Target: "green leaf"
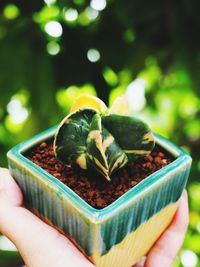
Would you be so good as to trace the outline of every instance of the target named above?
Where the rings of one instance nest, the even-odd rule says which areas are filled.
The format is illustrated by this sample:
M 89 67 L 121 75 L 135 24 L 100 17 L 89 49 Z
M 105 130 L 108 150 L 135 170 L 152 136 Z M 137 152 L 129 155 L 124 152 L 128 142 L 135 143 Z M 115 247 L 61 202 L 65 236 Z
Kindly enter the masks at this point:
M 85 109 L 68 115 L 61 123 L 58 128 L 57 132 L 55 136 L 54 146 L 54 150 L 57 158 L 63 163 L 70 166 L 74 163 L 78 164 L 81 168 L 86 169 L 86 140 L 89 133 L 90 122 L 91 122 L 93 116 L 96 112 L 91 109 Z
M 104 149 L 103 148 L 102 128 L 101 122 L 101 118 L 99 114 L 95 114 L 92 120 L 90 127 L 90 131 L 87 138 L 87 149 L 88 161 L 91 166 L 101 173 L 109 180 L 110 180 L 108 172 L 108 164 Z
M 117 142 L 111 133 L 104 127 L 103 128 L 103 148 L 105 152 L 106 157 L 108 162 L 109 174 L 110 175 L 117 170 L 122 167 L 128 162 L 128 158 L 127 156 L 118 144 Z
M 116 142 L 113 136 L 102 126 L 101 117 L 99 114 L 95 114 L 93 118 L 91 123 L 90 130 L 87 140 L 87 150 L 88 162 L 92 167 L 105 176 L 107 180 L 110 180 L 110 175 L 115 171 L 125 165 L 129 161 L 126 155 L 120 147 Z
M 148 125 L 139 119 L 129 116 L 112 114 L 110 115 L 106 115 L 102 117 L 102 121 L 103 125 L 113 136 L 119 145 L 123 150 L 126 154 L 129 160 L 134 160 L 141 156 L 143 156 L 151 152 L 155 145 L 154 138 L 152 134 Z
M 151 152 L 154 146 L 154 140 L 149 128 L 145 123 L 138 119 L 129 116 L 113 115 L 102 115 L 91 109 L 81 109 L 69 114 L 61 123 L 58 129 L 55 137 L 54 148 L 55 153 L 58 160 L 67 165 L 71 166 L 76 163 L 81 169 L 91 169 L 101 173 L 109 182 L 111 174 L 126 164 L 130 160 L 134 160 Z

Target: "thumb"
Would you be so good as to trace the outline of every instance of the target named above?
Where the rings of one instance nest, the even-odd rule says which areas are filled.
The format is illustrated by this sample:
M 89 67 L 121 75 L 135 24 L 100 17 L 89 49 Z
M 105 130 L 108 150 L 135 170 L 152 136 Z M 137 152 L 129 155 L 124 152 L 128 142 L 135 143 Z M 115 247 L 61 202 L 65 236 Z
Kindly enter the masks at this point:
M 75 266 L 88 267 L 93 266 L 66 237 L 62 235 L 56 230 L 43 222 L 29 211 L 22 207 L 22 194 L 19 188 L 9 173 L 7 169 L 0 168 L 0 231 L 13 242 L 20 252 L 25 263 L 28 267 L 54 267 Z
M 7 169 L 1 168 L 0 169 L 0 205 L 2 205 L 21 206 L 23 202 L 23 197 L 21 191 L 15 182 L 10 176 Z
M 147 257 L 147 259 L 145 263 L 145 267 L 149 267 L 160 266 L 167 267 L 172 266 L 174 259 L 176 256 L 183 242 L 185 234 L 187 229 L 188 223 L 188 202 L 187 195 L 186 191 L 185 191 L 180 200 L 178 209 L 170 225 L 154 245 Z

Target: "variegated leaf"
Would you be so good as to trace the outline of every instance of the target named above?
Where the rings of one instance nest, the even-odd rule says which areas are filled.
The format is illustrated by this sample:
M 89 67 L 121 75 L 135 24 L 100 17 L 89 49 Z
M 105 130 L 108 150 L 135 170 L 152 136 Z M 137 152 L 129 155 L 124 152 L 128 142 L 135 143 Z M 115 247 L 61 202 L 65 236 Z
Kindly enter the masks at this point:
M 87 151 L 88 161 L 91 166 L 96 169 L 101 173 L 109 180 L 110 180 L 107 160 L 105 153 L 103 149 L 103 144 L 102 129 L 101 118 L 99 114 L 95 114 L 93 117 L 90 127 L 90 130 L 87 139 Z
M 102 116 L 102 121 L 103 125 L 113 136 L 121 148 L 127 156 L 129 160 L 134 160 L 141 156 L 148 154 L 151 152 L 155 144 L 154 138 L 147 124 L 140 120 L 134 117 L 112 114 L 108 115 Z
M 70 114 L 66 117 L 64 119 L 59 126 L 55 136 L 54 144 L 54 148 L 55 154 L 59 161 L 69 166 L 75 163 L 79 165 L 82 169 L 87 169 L 86 154 L 87 153 L 86 146 L 86 140 L 89 133 L 91 120 L 96 113 L 96 111 L 89 109 L 83 109 L 85 110 L 80 110 Z
M 128 160 L 132 161 L 151 152 L 154 146 L 154 138 L 148 126 L 142 121 L 133 117 L 113 114 L 107 115 L 98 114 L 94 109 L 81 109 L 69 114 L 61 123 L 58 128 L 56 135 L 55 134 L 54 149 L 57 159 L 67 165 L 71 166 L 76 163 L 81 169 L 92 169 L 97 171 L 103 175 L 109 181 L 111 174 L 126 164 Z
M 116 141 L 116 140 L 107 129 L 103 126 L 102 134 L 103 136 L 103 149 L 105 152 L 105 154 L 107 159 L 109 172 L 109 176 L 114 172 L 125 165 L 128 162 L 128 158 L 124 152 L 121 148 Z
M 122 167 L 127 163 L 128 159 L 126 155 L 120 147 L 116 142 L 114 138 L 104 127 L 102 129 L 101 115 L 97 114 L 93 117 L 92 121 L 89 134 L 87 140 L 87 149 L 88 163 L 94 168 L 98 170 L 101 174 L 105 176 L 107 180 L 110 180 L 110 176 L 113 172 Z

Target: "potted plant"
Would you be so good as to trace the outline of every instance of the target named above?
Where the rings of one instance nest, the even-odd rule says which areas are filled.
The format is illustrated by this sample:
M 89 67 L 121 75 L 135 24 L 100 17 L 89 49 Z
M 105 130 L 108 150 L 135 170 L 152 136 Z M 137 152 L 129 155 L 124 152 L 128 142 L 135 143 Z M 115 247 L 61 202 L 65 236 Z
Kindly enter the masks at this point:
M 74 102 L 70 113 L 59 125 L 52 128 L 11 149 L 8 153 L 9 170 L 23 191 L 26 206 L 45 221 L 55 227 L 70 238 L 89 260 L 99 267 L 130 267 L 146 254 L 156 240 L 170 223 L 176 211 L 179 199 L 187 182 L 191 164 L 191 157 L 169 141 L 155 133 L 153 134 L 147 124 L 140 120 L 129 115 L 125 98 L 121 97 L 116 100 L 110 110 L 99 98 L 83 95 Z

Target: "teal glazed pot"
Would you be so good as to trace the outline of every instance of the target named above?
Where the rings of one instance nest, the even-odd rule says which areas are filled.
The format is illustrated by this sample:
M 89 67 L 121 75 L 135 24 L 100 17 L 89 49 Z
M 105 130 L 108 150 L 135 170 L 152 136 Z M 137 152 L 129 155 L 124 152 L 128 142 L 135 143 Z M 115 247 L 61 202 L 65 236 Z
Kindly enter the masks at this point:
M 55 133 L 56 127 L 50 129 L 11 149 L 7 154 L 10 172 L 23 191 L 25 206 L 38 216 L 70 238 L 89 260 L 99 267 L 129 267 L 136 263 L 140 258 L 146 254 L 154 243 L 171 221 L 176 211 L 179 199 L 185 187 L 188 177 L 191 165 L 191 157 L 169 141 L 155 133 L 156 143 L 175 158 L 173 162 L 150 175 L 107 207 L 102 209 L 96 209 L 92 207 L 82 199 L 73 191 L 53 176 L 32 162 L 24 156 L 26 152 L 36 145 L 53 137 Z

